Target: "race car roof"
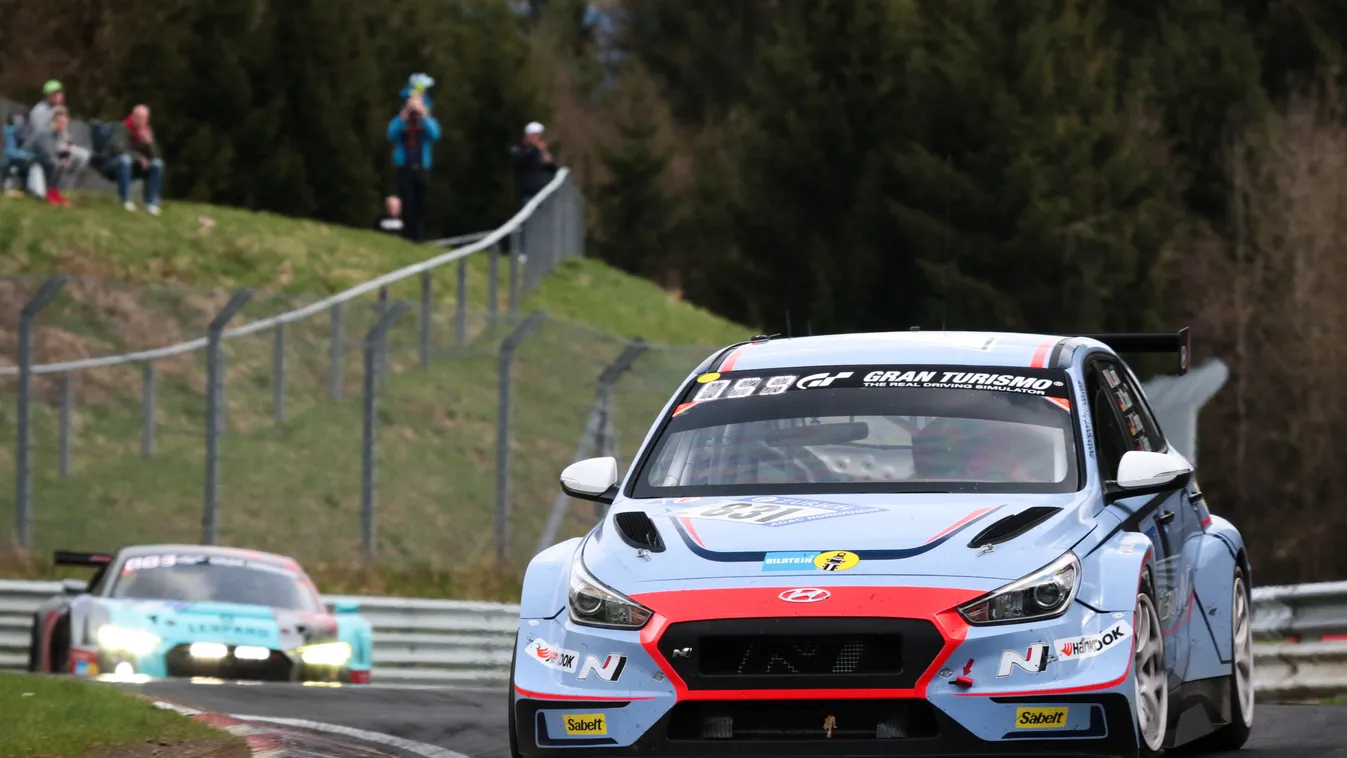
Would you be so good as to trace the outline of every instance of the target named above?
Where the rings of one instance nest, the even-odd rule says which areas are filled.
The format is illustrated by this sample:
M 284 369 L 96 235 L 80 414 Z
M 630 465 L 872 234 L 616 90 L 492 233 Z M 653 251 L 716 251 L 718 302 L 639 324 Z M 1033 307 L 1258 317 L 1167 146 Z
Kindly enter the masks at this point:
M 182 544 L 156 544 L 124 547 L 120 552 L 121 557 L 162 554 L 219 555 L 265 562 L 296 569 L 300 566 L 294 559 L 286 556 L 256 550 L 223 546 L 213 546 Z
M 847 334 L 756 341 L 735 347 L 724 353 L 707 370 L 714 371 L 774 369 L 811 366 L 922 364 L 1044 367 L 1054 365 L 1049 362 L 1053 348 L 1064 340 L 1065 336 L 1015 333 L 940 331 L 905 331 L 895 332 Z

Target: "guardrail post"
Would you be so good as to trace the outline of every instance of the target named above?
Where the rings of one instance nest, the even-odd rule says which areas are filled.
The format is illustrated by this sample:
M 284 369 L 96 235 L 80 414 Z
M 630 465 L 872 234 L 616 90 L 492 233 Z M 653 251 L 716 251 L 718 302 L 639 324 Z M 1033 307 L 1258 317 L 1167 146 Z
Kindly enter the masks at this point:
M 376 356 L 381 353 L 380 347 L 386 339 L 389 327 L 409 309 L 406 303 L 398 302 L 380 316 L 379 320 L 366 336 L 363 348 L 362 454 L 361 505 L 362 540 L 362 554 L 366 564 L 372 563 L 375 551 L 374 499 L 376 480 L 375 440 L 377 419 L 376 412 L 376 379 L 377 369 Z
M 64 373 L 60 379 L 61 393 L 58 426 L 58 475 L 63 478 L 68 477 L 70 468 L 71 420 L 74 401 L 74 393 L 71 373 Z
M 430 360 L 432 305 L 432 284 L 430 271 L 421 273 L 421 300 L 420 347 L 419 351 L 420 363 L 423 368 L 428 367 Z
M 155 416 L 157 384 L 155 362 L 146 360 L 142 365 L 141 456 L 146 459 L 153 458 L 155 447 Z
M 381 382 L 386 378 L 388 367 L 388 353 L 386 340 L 381 342 L 378 356 L 376 380 Z M 381 319 L 389 310 L 389 295 L 387 286 L 382 286 L 378 292 L 377 318 Z
M 285 323 L 275 325 L 274 332 L 272 369 L 273 411 L 274 422 L 281 423 L 285 420 L 285 360 L 286 356 L 285 333 Z
M 523 242 L 522 224 L 512 231 L 510 236 L 511 244 L 508 279 L 509 295 L 509 313 L 513 315 L 517 314 L 519 307 L 519 267 L 527 259 L 522 246 Z
M 497 242 L 487 250 L 489 259 L 488 306 L 488 327 L 493 333 L 497 325 L 498 307 L 499 254 L 501 249 L 501 243 Z
M 219 462 L 219 440 L 223 411 L 224 376 L 221 337 L 225 327 L 251 299 L 253 292 L 250 288 L 232 294 L 224 306 L 211 321 L 208 327 L 207 346 L 206 426 L 205 479 L 202 527 L 202 544 L 214 545 L 217 534 L 217 505 Z
M 342 395 L 344 350 L 344 324 L 342 303 L 335 303 L 330 310 L 331 327 L 330 332 L 330 361 L 328 379 L 328 390 L 330 398 L 334 400 L 340 400 Z
M 15 540 L 19 548 L 28 549 L 31 545 L 31 381 L 33 360 L 32 351 L 32 331 L 37 315 L 55 297 L 67 280 L 62 275 L 47 279 L 21 309 L 18 330 L 18 378 L 16 474 Z
M 467 257 L 458 260 L 457 270 L 455 316 L 455 343 L 457 347 L 465 347 L 467 340 L 466 318 L 467 306 Z
M 543 322 L 546 316 L 545 312 L 538 311 L 528 317 L 502 342 L 499 355 L 498 398 L 496 509 L 494 524 L 497 563 L 503 564 L 508 556 L 508 498 L 510 419 L 510 370 L 514 353 L 526 337 Z

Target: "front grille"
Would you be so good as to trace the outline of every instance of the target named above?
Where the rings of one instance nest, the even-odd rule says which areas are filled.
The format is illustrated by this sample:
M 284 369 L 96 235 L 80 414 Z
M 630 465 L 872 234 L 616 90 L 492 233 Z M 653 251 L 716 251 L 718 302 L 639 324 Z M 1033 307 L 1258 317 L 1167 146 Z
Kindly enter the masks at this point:
M 194 659 L 190 654 L 190 644 L 179 644 L 164 655 L 168 677 L 207 677 L 231 680 L 290 681 L 293 663 L 283 652 L 273 650 L 267 660 L 244 660 L 233 657 L 232 647 L 228 657 L 217 660 Z
M 657 643 L 662 654 L 691 690 L 748 689 L 874 688 L 912 688 L 942 650 L 944 640 L 931 622 L 917 619 L 864 618 L 783 618 L 696 621 L 671 624 Z
M 867 741 L 938 737 L 937 719 L 931 706 L 924 700 L 834 700 L 716 701 L 694 701 L 678 703 L 672 710 L 666 734 L 671 741 L 742 742 L 778 740 L 796 742 L 808 740 Z
M 901 634 L 853 634 L 849 635 L 745 636 L 705 636 L 700 643 L 699 672 L 704 675 L 773 676 L 801 675 L 806 676 L 837 675 L 900 674 L 903 669 Z

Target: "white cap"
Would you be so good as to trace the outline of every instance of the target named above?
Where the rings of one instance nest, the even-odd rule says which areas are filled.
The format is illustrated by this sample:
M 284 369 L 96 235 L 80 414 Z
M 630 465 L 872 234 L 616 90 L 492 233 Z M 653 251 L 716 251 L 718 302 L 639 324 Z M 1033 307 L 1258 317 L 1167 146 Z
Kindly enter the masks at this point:
M 544 129 L 543 125 L 540 123 L 535 121 L 529 123 L 525 128 L 525 134 L 534 135 L 543 133 Z

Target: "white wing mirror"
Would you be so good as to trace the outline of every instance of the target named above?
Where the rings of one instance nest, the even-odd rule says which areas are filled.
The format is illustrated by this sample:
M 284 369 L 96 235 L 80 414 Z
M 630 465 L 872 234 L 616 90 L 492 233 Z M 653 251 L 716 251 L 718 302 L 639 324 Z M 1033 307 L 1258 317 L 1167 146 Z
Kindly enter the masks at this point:
M 618 477 L 617 460 L 612 457 L 600 457 L 575 462 L 564 469 L 560 478 L 561 490 L 571 497 L 611 504 L 615 496 Z
M 1179 456 L 1156 452 L 1140 451 L 1128 451 L 1121 459 L 1116 480 L 1117 487 L 1128 491 L 1152 488 L 1161 488 L 1183 483 L 1193 472 L 1193 466 Z

